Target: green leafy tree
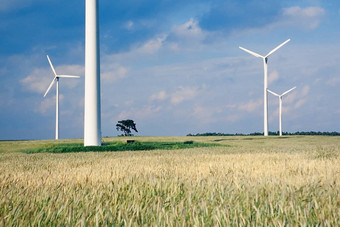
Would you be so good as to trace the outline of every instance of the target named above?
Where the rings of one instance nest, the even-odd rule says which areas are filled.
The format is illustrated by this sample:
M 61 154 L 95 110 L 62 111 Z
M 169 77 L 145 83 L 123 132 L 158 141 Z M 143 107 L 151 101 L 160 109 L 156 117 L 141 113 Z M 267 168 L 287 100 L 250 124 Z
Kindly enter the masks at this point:
M 133 131 L 138 132 L 136 127 L 136 123 L 132 120 L 129 119 L 125 120 L 118 121 L 118 125 L 117 123 L 116 126 L 117 131 L 122 131 L 124 134 L 124 136 L 133 136 L 133 134 L 131 134 L 131 130 L 135 130 Z

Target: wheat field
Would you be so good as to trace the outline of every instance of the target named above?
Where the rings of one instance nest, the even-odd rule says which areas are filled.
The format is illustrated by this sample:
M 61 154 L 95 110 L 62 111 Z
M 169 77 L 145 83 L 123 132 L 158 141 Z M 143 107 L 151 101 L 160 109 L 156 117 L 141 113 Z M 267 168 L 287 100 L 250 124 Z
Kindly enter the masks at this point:
M 115 152 L 92 152 L 56 154 L 48 153 L 28 154 L 22 153 L 25 149 L 43 146 L 47 144 L 72 142 L 71 140 L 51 141 L 0 141 L 0 222 L 5 226 L 44 226 L 48 225 L 95 226 L 270 226 L 340 226 L 340 138 L 319 136 L 255 137 L 238 137 L 134 137 L 139 141 L 185 141 L 189 139 L 197 142 L 216 143 L 227 146 L 173 150 L 135 151 Z M 121 141 L 127 138 L 105 138 L 103 142 Z

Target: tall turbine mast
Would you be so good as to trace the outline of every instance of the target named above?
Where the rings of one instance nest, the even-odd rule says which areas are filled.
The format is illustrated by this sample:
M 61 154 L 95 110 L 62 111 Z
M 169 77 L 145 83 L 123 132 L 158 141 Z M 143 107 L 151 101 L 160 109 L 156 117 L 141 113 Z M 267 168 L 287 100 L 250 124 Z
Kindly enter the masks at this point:
M 84 112 L 84 146 L 101 146 L 101 116 L 100 91 L 100 69 L 99 46 L 99 34 L 98 11 L 98 0 L 85 0 L 86 15 L 85 24 L 85 89 Z
M 278 97 L 279 99 L 279 136 L 282 136 L 282 97 L 288 93 L 296 88 L 297 87 L 294 87 L 290 89 L 280 95 L 268 89 L 268 93 L 269 92 L 274 95 Z
M 254 52 L 244 48 L 240 46 L 239 48 L 252 55 L 263 59 L 264 71 L 264 136 L 268 136 L 268 99 L 267 95 L 268 83 L 268 75 L 267 77 L 268 66 L 267 61 L 268 63 L 268 57 L 284 45 L 291 40 L 289 39 L 287 40 L 272 50 L 266 55 L 264 56 L 258 54 Z

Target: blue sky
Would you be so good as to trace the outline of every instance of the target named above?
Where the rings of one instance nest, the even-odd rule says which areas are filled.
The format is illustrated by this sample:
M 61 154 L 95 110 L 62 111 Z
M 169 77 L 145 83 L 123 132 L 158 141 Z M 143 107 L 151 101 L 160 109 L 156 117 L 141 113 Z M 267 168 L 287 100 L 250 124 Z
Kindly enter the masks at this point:
M 132 119 L 136 122 L 139 136 L 173 136 L 209 132 L 240 133 L 263 132 L 263 68 L 262 61 L 237 48 L 241 46 L 264 55 L 290 37 L 290 42 L 270 56 L 268 64 L 269 88 L 279 94 L 297 85 L 297 88 L 283 98 L 283 131 L 340 131 L 340 4 L 338 0 L 300 0 L 296 1 L 264 0 L 226 0 L 222 1 L 194 0 L 181 1 L 175 0 L 119 0 L 115 1 L 99 0 L 100 12 L 102 128 L 102 136 L 117 136 L 115 125 L 118 120 Z M 49 55 L 58 73 L 80 75 L 80 79 L 60 79 L 60 138 L 83 138 L 84 80 L 84 41 L 85 1 L 48 0 L 3 0 L 0 6 L 0 139 L 53 139 L 55 130 L 55 88 L 43 99 L 43 95 L 54 76 L 45 55 Z M 269 94 L 269 131 L 278 131 L 278 98 Z

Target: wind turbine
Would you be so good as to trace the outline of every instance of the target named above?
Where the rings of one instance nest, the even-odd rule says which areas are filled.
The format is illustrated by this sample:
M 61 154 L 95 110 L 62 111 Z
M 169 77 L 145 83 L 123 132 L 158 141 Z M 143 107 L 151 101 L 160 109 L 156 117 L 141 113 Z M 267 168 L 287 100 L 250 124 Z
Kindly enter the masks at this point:
M 98 0 L 85 0 L 85 86 L 84 109 L 84 146 L 101 146 L 101 114 L 100 107 L 101 109 L 100 94 L 100 76 L 99 39 L 98 4 Z
M 280 95 L 268 89 L 267 88 L 268 92 L 269 92 L 274 95 L 278 97 L 279 97 L 279 135 L 282 136 L 282 97 L 288 93 L 296 88 L 297 87 L 294 87 L 286 91 Z
M 268 86 L 267 81 L 268 76 L 267 75 L 267 71 L 268 65 L 267 67 L 268 57 L 284 45 L 291 40 L 289 39 L 284 42 L 269 52 L 267 55 L 263 56 L 240 46 L 238 47 L 242 50 L 243 50 L 256 57 L 261 58 L 263 59 L 264 69 L 264 136 L 268 136 L 268 104 L 267 99 L 268 101 L 267 94 L 267 90 Z
M 60 75 L 56 74 L 56 72 L 50 59 L 48 55 L 47 54 L 47 58 L 49 62 L 49 63 L 54 74 L 54 77 L 48 88 L 45 93 L 44 96 L 45 97 L 48 93 L 54 84 L 55 82 L 56 84 L 56 126 L 55 139 L 58 140 L 59 138 L 59 78 L 79 78 L 79 76 L 67 75 Z

